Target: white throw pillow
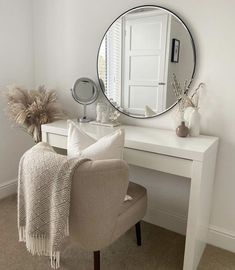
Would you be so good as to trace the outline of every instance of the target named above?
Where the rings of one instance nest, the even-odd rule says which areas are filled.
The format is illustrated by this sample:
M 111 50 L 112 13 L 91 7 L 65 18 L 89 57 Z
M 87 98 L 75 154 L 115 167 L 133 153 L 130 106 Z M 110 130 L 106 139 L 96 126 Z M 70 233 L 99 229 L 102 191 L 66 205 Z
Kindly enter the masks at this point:
M 84 158 L 88 158 L 92 160 L 116 159 L 123 159 L 124 139 L 124 130 L 122 129 L 117 130 L 110 134 L 105 136 L 98 140 L 91 137 L 81 130 L 81 128 L 72 121 L 68 120 L 68 132 L 67 153 L 69 158 L 75 158 L 73 157 Z

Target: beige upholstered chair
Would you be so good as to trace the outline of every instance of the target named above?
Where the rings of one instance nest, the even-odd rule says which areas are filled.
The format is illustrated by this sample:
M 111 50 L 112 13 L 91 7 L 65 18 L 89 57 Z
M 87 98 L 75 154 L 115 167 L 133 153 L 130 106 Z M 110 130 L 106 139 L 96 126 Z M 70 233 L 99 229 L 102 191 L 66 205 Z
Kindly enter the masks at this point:
M 100 270 L 100 250 L 111 244 L 133 226 L 136 225 L 137 244 L 141 246 L 141 238 L 140 221 L 144 216 L 146 211 L 147 201 L 146 189 L 141 186 L 128 181 L 128 167 L 124 161 L 118 160 L 104 160 L 100 161 L 90 161 L 86 162 L 79 167 L 75 173 L 72 186 L 70 218 L 70 234 L 72 238 L 79 242 L 81 247 L 94 252 L 94 270 Z M 124 202 L 124 198 L 126 194 L 132 196 L 133 200 Z

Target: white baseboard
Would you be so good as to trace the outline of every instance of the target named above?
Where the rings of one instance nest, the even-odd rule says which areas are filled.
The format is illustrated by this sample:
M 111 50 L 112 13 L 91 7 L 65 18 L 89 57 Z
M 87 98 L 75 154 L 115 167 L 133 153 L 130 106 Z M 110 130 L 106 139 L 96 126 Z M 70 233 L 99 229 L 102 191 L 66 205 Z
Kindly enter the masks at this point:
M 158 226 L 180 234 L 185 235 L 186 233 L 186 229 L 187 219 L 185 216 L 181 216 L 177 214 L 161 209 L 155 209 L 149 209 L 148 210 L 144 219 L 145 221 Z
M 211 225 L 209 228 L 208 239 L 208 243 L 212 245 L 235 253 L 235 232 L 233 231 L 225 230 L 225 229 L 214 226 Z
M 174 213 L 168 212 L 164 210 L 160 209 L 153 209 L 155 210 L 148 209 L 147 213 L 144 219 L 146 221 L 150 223 L 161 227 L 175 232 L 180 234 L 185 235 L 186 231 L 186 227 L 187 221 L 186 217 L 178 215 Z M 230 231 L 211 225 L 209 226 L 208 235 L 208 244 L 230 251 L 234 253 L 235 253 L 235 233 L 234 231 Z
M 16 193 L 17 189 L 17 179 L 12 179 L 14 180 L 11 180 L 5 183 L 1 184 L 0 185 L 0 199 L 2 199 L 12 194 Z

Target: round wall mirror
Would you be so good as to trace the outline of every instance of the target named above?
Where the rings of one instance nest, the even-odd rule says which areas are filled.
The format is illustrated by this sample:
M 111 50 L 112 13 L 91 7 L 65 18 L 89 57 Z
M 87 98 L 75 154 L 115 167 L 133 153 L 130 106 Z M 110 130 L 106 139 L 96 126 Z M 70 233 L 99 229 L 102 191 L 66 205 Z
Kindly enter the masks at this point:
M 98 95 L 98 90 L 95 83 L 90 79 L 88 78 L 79 78 L 74 84 L 73 88 L 71 90 L 72 95 L 75 101 L 83 105 L 84 107 L 83 117 L 79 118 L 79 121 L 82 122 L 87 122 L 91 121 L 87 118 L 86 113 L 86 106 L 92 103 L 97 99 Z
M 164 8 L 156 6 L 140 6 L 127 11 L 116 19 L 107 30 L 102 40 L 98 51 L 97 62 L 97 72 L 100 86 L 105 96 L 114 107 L 121 112 L 129 116 L 139 118 L 145 118 L 154 117 L 165 112 L 174 106 L 177 102 L 172 86 L 173 76 L 174 73 L 179 83 L 184 86 L 186 79 L 189 83 L 194 76 L 196 61 L 196 55 L 194 42 L 191 34 L 184 22 L 172 12 Z

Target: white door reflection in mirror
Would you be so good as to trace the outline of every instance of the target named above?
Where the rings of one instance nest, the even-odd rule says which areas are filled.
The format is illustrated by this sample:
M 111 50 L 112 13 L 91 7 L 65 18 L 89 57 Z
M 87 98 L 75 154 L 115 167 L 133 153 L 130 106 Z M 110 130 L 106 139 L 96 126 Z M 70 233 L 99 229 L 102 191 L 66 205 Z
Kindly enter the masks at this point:
M 150 12 L 143 12 L 140 14 L 132 14 L 125 16 L 124 23 L 125 27 L 124 50 L 124 63 L 123 98 L 124 107 L 129 113 L 139 115 L 145 115 L 145 107 L 148 106 L 156 113 L 161 112 L 165 109 L 166 101 L 166 95 L 164 90 L 165 86 L 158 83 L 163 82 L 167 79 L 165 67 L 167 58 L 166 52 L 167 34 L 168 14 L 163 14 L 159 11 L 152 11 Z

